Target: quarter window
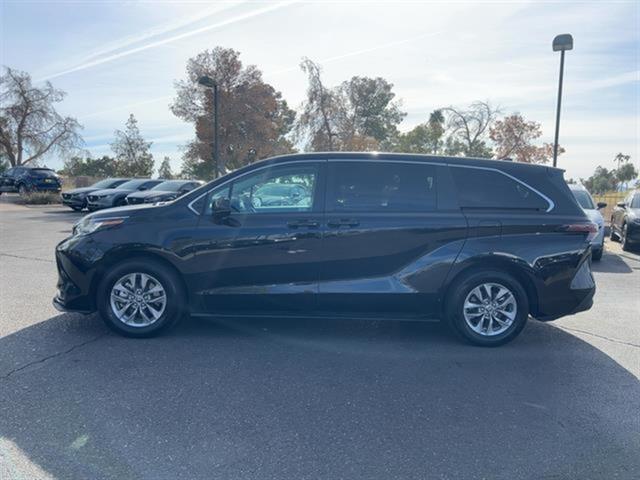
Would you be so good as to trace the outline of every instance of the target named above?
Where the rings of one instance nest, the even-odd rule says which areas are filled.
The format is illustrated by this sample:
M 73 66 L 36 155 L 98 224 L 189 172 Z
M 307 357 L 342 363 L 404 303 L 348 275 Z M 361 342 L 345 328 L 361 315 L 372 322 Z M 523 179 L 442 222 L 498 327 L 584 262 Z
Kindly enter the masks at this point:
M 474 168 L 452 167 L 450 169 L 455 182 L 460 206 L 464 208 L 516 209 L 533 210 L 547 210 L 549 206 L 548 202 L 538 194 L 525 185 L 497 171 Z
M 331 179 L 327 196 L 327 212 L 420 212 L 434 210 L 436 206 L 436 196 L 435 167 L 427 165 L 387 162 L 329 162 L 329 178 Z

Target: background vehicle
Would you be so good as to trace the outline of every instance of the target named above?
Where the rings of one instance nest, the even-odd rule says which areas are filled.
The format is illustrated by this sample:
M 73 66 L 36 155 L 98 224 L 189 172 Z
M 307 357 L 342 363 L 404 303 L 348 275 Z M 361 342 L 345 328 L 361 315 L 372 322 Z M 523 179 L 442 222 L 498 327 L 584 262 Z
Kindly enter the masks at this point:
M 545 321 L 591 308 L 595 286 L 590 269 L 590 242 L 598 230 L 575 201 L 562 176 L 562 169 L 492 160 L 389 154 L 321 153 L 284 156 L 249 165 L 169 203 L 131 206 L 89 215 L 76 225 L 73 236 L 59 244 L 56 250 L 59 273 L 58 294 L 53 302 L 58 308 L 90 312 L 99 310 L 107 325 L 124 335 L 151 336 L 173 324 L 184 314 L 202 315 L 357 316 L 385 319 L 445 319 L 457 333 L 473 344 L 493 346 L 513 340 L 523 328 L 529 315 Z M 290 205 L 286 198 L 267 205 L 252 201 L 264 185 L 290 183 L 294 180 L 307 186 L 309 202 Z
M 605 202 L 600 202 L 596 205 L 590 194 L 584 186 L 575 184 L 571 184 L 569 187 L 581 208 L 584 210 L 590 220 L 598 226 L 598 233 L 591 242 L 592 250 L 592 256 L 593 260 L 598 261 L 602 258 L 604 247 L 604 220 L 600 210 L 607 206 Z
M 104 189 L 95 191 L 87 196 L 87 208 L 91 211 L 125 205 L 127 195 L 136 191 L 142 191 L 147 190 L 163 182 L 163 179 L 132 179 L 123 183 L 116 188 L 112 189 Z
M 56 193 L 61 190 L 61 183 L 59 178 L 53 170 L 47 168 L 19 166 L 21 167 L 13 167 L 4 172 L 0 178 L 0 192 L 18 192 L 21 196 L 36 191 L 48 191 Z
M 310 205 L 311 199 L 311 195 L 305 184 L 295 183 L 269 183 L 258 188 L 253 197 L 254 206 L 271 206 L 294 205 Z
M 187 193 L 192 190 L 201 186 L 205 182 L 194 180 L 169 180 L 161 183 L 148 190 L 131 193 L 126 198 L 127 204 L 153 203 L 173 200 Z
M 79 211 L 87 207 L 87 196 L 90 194 L 99 190 L 108 189 L 113 189 L 130 180 L 127 178 L 109 178 L 97 182 L 90 186 L 78 188 L 66 191 L 61 194 L 63 204 L 69 206 L 74 210 Z
M 635 190 L 628 195 L 623 202 L 619 202 L 614 209 L 611 218 L 611 240 L 620 240 L 623 250 L 629 250 L 640 242 L 640 190 Z

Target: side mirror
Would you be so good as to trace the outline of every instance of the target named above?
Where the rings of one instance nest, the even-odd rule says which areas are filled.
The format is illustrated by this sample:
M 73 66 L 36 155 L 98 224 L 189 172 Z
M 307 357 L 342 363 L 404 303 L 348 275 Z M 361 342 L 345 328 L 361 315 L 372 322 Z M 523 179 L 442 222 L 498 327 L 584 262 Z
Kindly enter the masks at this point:
M 619 202 L 615 205 L 617 205 L 617 207 L 624 208 L 626 207 L 626 203 L 624 202 Z
M 143 186 L 144 187 L 140 187 L 139 190 L 140 191 L 144 191 L 148 190 L 148 188 Z
M 602 209 L 607 207 L 607 203 L 603 202 L 598 202 L 597 205 L 597 209 Z
M 228 198 L 221 197 L 214 200 L 212 207 L 212 213 L 214 220 L 218 221 L 230 215 L 231 213 L 231 206 L 230 202 Z

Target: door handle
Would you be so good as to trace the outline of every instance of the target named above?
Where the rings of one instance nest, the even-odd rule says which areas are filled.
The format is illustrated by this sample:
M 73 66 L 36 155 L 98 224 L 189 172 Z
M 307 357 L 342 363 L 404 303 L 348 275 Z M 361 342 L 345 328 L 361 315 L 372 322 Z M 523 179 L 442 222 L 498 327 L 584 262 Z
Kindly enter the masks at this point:
M 355 219 L 339 219 L 335 220 L 331 220 L 326 224 L 330 227 L 338 227 L 338 228 L 342 226 L 347 227 L 355 227 L 359 225 L 359 221 Z
M 286 225 L 290 228 L 297 228 L 301 227 L 312 228 L 316 228 L 320 225 L 317 221 L 309 220 L 296 220 L 294 221 L 289 221 Z

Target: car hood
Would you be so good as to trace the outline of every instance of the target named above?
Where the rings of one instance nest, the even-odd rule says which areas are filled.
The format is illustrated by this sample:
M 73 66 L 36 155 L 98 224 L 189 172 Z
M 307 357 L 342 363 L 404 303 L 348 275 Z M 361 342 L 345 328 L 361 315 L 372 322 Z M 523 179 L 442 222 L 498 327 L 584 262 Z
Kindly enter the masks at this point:
M 93 192 L 90 192 L 94 195 L 99 195 L 118 194 L 126 194 L 131 193 L 136 191 L 137 190 L 123 189 L 104 189 L 100 190 L 97 190 Z
M 128 195 L 129 197 L 138 198 L 146 198 L 158 196 L 177 195 L 177 192 L 166 191 L 156 190 L 146 190 L 144 191 L 136 191 Z
M 584 211 L 591 222 L 593 222 L 600 226 L 602 226 L 604 222 L 602 215 L 599 210 L 591 209 L 584 209 Z
M 65 191 L 64 193 L 69 194 L 82 194 L 80 193 L 88 194 L 96 191 L 99 190 L 93 187 L 80 187 L 82 188 L 77 188 L 70 190 Z
M 149 203 L 145 204 L 129 205 L 111 208 L 95 212 L 85 216 L 83 219 L 87 219 L 98 220 L 106 218 L 121 217 L 132 217 L 141 214 L 146 214 L 149 209 L 163 208 L 165 204 L 154 204 Z

